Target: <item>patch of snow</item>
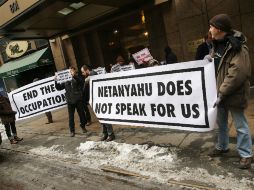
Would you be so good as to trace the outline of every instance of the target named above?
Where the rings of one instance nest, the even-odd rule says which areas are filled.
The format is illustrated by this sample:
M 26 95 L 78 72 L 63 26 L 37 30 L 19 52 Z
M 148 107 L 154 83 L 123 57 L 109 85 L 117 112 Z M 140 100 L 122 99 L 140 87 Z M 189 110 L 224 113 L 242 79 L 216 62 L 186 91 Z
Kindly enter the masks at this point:
M 253 189 L 249 186 L 254 184 L 254 182 L 250 179 L 243 178 L 240 180 L 234 177 L 231 173 L 226 176 L 224 175 L 213 175 L 209 174 L 207 170 L 202 168 L 190 168 L 186 167 L 179 171 L 175 170 L 167 175 L 169 177 L 168 178 L 179 181 L 180 180 L 190 180 L 204 183 L 209 185 L 214 185 L 218 188 L 220 189 L 241 190 L 251 190 Z
M 53 157 L 64 158 L 64 159 L 69 158 L 74 158 L 76 157 L 72 154 L 69 154 L 63 153 L 63 147 L 65 146 L 61 145 L 53 145 L 53 146 L 49 148 L 41 146 L 29 150 L 30 152 L 38 155 Z
M 176 154 L 172 154 L 167 148 L 165 148 L 154 146 L 150 148 L 148 145 L 134 145 L 122 143 L 110 142 L 98 142 L 89 141 L 80 144 L 80 145 L 77 149 L 79 152 L 79 157 L 87 158 L 81 160 L 81 165 L 88 167 L 97 168 L 105 164 L 113 166 L 127 169 L 130 171 L 136 171 L 137 168 L 142 171 L 148 170 L 158 171 L 161 167 L 169 169 L 174 166 L 174 160 L 176 160 Z
M 3 124 L 0 124 L 0 131 L 2 139 L 3 140 L 9 139 L 8 138 L 6 134 L 5 129 L 5 128 Z
M 211 175 L 205 168 L 191 168 L 187 167 L 179 169 L 175 169 L 182 161 L 178 160 L 176 151 L 168 148 L 155 146 L 150 147 L 147 145 L 137 145 L 113 142 L 100 142 L 88 141 L 84 143 L 81 143 L 79 147 L 77 147 L 78 153 L 74 154 L 67 154 L 63 152 L 63 146 L 55 145 L 49 148 L 41 147 L 32 149 L 29 151 L 42 155 L 48 155 L 60 158 L 68 158 L 77 160 L 79 166 L 95 169 L 99 169 L 103 165 L 107 165 L 117 167 L 146 176 L 163 183 L 167 182 L 170 179 L 179 181 L 184 180 L 189 180 L 204 183 L 212 186 L 213 185 L 220 189 L 226 189 L 237 190 L 242 189 L 247 190 L 251 190 L 251 185 L 254 185 L 254 183 L 252 179 L 243 178 L 240 180 L 235 177 L 233 173 L 229 173 L 228 175 Z

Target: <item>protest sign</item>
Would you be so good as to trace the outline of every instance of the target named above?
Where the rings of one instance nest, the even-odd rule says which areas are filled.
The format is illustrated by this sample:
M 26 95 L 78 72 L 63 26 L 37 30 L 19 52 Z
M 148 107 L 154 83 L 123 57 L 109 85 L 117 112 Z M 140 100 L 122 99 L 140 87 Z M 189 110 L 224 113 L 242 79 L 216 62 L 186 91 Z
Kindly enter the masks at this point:
M 13 110 L 17 112 L 16 117 L 17 120 L 25 119 L 46 112 L 61 108 L 65 106 L 66 104 L 65 94 L 65 90 L 58 91 L 55 87 L 54 77 L 50 77 L 45 79 L 34 82 L 30 84 L 17 89 L 13 91 L 8 94 L 11 104 Z
M 106 72 L 105 67 L 99 67 L 95 69 L 92 70 L 94 71 L 98 74 L 106 74 Z
M 174 64 L 152 67 L 130 71 L 122 72 L 112 73 L 104 75 L 91 76 L 90 85 L 90 103 L 96 115 L 101 123 L 132 125 L 167 128 L 194 131 L 211 131 L 215 124 L 216 108 L 212 108 L 217 96 L 216 89 L 214 66 L 213 62 L 209 63 L 203 60 L 201 61 L 196 61 Z
M 135 68 L 135 66 L 133 64 L 125 65 L 116 64 L 112 66 L 111 71 L 112 73 L 117 72 L 125 71 L 134 70 Z
M 70 69 L 65 69 L 67 70 L 64 70 L 56 72 L 56 77 L 57 83 L 61 83 L 60 84 L 65 82 L 70 81 L 72 80 L 72 76 L 70 72 Z
M 132 55 L 135 60 L 139 65 L 145 63 L 143 62 L 148 62 L 153 59 L 153 58 L 148 49 L 149 48 L 146 48 L 142 50 L 136 53 L 135 53 Z
M 125 65 L 121 66 L 121 71 L 126 71 L 135 70 L 135 66 L 132 64 L 128 64 L 130 65 Z

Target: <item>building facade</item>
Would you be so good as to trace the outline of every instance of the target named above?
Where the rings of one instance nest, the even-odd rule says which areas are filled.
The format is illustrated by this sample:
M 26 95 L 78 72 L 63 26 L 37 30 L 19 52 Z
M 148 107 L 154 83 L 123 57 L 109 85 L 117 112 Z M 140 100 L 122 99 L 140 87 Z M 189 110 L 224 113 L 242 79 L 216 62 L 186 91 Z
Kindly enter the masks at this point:
M 159 61 L 165 61 L 164 47 L 168 44 L 178 57 L 178 61 L 182 62 L 194 60 L 197 46 L 202 42 L 203 37 L 207 32 L 209 28 L 209 19 L 215 15 L 221 13 L 226 13 L 230 15 L 233 21 L 233 27 L 237 30 L 241 31 L 248 37 L 248 45 L 252 62 L 254 59 L 254 40 L 253 35 L 254 5 L 254 1 L 250 0 L 121 0 L 123 1 L 113 0 L 104 1 L 96 0 L 73 1 L 67 0 L 58 0 L 54 1 L 46 0 L 33 0 L 29 1 L 15 0 L 2 0 L 0 3 L 0 12 L 7 16 L 0 18 L 0 38 L 6 38 L 10 40 L 31 39 L 48 39 L 54 59 L 56 69 L 60 70 L 69 66 L 74 66 L 79 68 L 84 64 L 90 65 L 93 68 L 104 66 L 107 68 L 114 63 L 117 56 L 122 55 L 126 61 L 130 59 L 130 55 L 143 48 L 148 47 L 153 57 Z M 251 79 L 252 85 L 254 82 L 253 75 Z

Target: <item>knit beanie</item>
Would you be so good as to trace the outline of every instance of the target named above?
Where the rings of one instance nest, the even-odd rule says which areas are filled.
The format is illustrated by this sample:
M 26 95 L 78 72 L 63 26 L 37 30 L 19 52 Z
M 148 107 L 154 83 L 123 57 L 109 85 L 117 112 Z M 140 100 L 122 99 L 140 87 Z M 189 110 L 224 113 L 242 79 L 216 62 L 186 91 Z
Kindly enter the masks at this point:
M 225 32 L 230 32 L 232 29 L 232 24 L 231 24 L 232 22 L 230 18 L 227 14 L 219 14 L 210 19 L 210 25 L 214 26 L 216 28 Z

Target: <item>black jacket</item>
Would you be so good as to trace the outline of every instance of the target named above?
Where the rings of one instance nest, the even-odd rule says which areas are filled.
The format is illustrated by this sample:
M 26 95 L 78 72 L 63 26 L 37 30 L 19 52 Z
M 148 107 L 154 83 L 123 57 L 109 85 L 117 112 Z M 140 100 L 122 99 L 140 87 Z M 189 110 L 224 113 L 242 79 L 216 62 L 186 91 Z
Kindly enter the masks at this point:
M 97 75 L 98 73 L 94 71 L 90 71 L 90 74 L 86 80 L 86 82 L 84 82 L 83 87 L 83 95 L 86 103 L 88 103 L 90 98 L 90 84 L 89 86 L 90 82 L 90 76 Z
M 206 42 L 204 42 L 198 46 L 195 57 L 195 60 L 203 60 L 204 57 L 209 54 L 209 48 Z
M 165 53 L 166 64 L 168 64 L 177 63 L 178 61 L 177 62 L 177 57 L 172 51 L 170 47 L 167 47 L 164 49 Z
M 68 104 L 75 104 L 79 102 L 79 101 L 83 101 L 83 96 L 82 92 L 83 82 L 82 78 L 81 78 L 76 75 L 76 77 L 75 75 L 71 81 L 64 82 L 66 83 L 58 84 L 55 80 L 55 86 L 57 90 L 61 90 L 65 89 L 66 90 L 65 97 L 66 95 L 66 100 Z

